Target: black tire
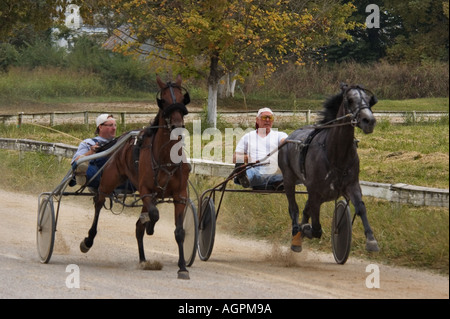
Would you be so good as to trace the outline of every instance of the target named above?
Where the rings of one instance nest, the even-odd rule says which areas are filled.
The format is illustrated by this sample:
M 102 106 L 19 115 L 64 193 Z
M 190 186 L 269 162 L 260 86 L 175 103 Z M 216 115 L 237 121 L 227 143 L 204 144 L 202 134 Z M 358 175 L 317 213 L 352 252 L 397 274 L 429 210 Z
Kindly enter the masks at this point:
M 185 232 L 185 237 L 183 245 L 184 257 L 186 262 L 186 266 L 189 267 L 194 263 L 197 251 L 198 233 L 198 221 L 197 212 L 192 200 L 189 199 L 186 205 L 185 211 L 184 215 L 183 228 Z
M 55 235 L 55 219 L 53 199 L 52 196 L 44 195 L 40 200 L 38 207 L 37 228 L 37 249 L 39 257 L 41 263 L 48 263 L 52 255 L 54 245 Z
M 346 201 L 339 201 L 336 205 L 335 210 L 333 215 L 332 226 L 332 237 L 331 235 L 333 253 L 335 260 L 338 264 L 345 264 L 348 258 L 351 249 L 352 233 L 352 225 L 350 209 Z
M 210 257 L 213 249 L 215 236 L 216 222 L 216 214 L 215 210 L 214 201 L 208 197 L 203 199 L 201 210 L 199 225 L 199 238 L 198 247 L 199 256 L 202 261 L 207 261 Z

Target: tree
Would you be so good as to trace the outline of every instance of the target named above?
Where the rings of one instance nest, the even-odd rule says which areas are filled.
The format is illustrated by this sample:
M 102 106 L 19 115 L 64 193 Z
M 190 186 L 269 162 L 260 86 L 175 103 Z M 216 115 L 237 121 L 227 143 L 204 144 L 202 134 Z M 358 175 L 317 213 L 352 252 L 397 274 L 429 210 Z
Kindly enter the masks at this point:
M 389 60 L 393 62 L 411 62 L 416 63 L 425 60 L 441 60 L 448 61 L 449 55 L 449 32 L 448 1 L 436 0 L 412 0 L 404 1 L 384 0 L 384 5 L 386 9 L 393 14 L 401 17 L 401 27 L 404 31 L 404 33 L 396 37 L 395 42 L 387 51 Z
M 116 32 L 116 36 L 127 38 L 127 42 L 123 42 L 116 48 L 126 53 L 133 52 L 146 53 L 149 57 L 158 58 L 164 66 L 171 64 L 175 70 L 185 75 L 207 78 L 208 88 L 208 121 L 211 126 L 216 127 L 218 83 L 221 77 L 227 74 L 233 74 L 235 78 L 243 79 L 256 66 L 265 65 L 267 77 L 280 65 L 292 61 L 298 64 L 303 63 L 303 56 L 306 49 L 327 45 L 333 42 L 348 38 L 346 31 L 354 27 L 354 23 L 348 23 L 347 19 L 355 9 L 352 4 L 340 4 L 333 0 L 176 0 L 99 0 L 112 8 L 114 25 L 122 25 Z M 151 49 L 143 52 L 143 43 Z
M 401 21 L 399 17 L 392 15 L 392 13 L 383 9 L 383 0 L 376 1 L 370 0 L 355 0 L 351 1 L 357 8 L 350 19 L 359 25 L 354 29 L 349 31 L 352 40 L 346 40 L 340 45 L 334 45 L 325 49 L 328 61 L 332 62 L 355 61 L 362 63 L 377 61 L 386 56 L 386 49 L 393 44 L 396 37 L 404 31 L 399 29 L 399 27 Z M 380 17 L 380 28 L 374 27 L 368 27 L 365 23 L 369 13 L 365 11 L 371 4 L 375 4 L 379 6 L 381 12 Z
M 439 61 L 448 61 L 448 22 L 449 18 L 448 1 L 436 0 L 411 0 L 405 1 L 383 0 L 353 0 L 351 1 L 358 9 L 350 19 L 360 24 L 366 20 L 368 14 L 365 10 L 369 4 L 376 4 L 380 9 L 380 28 L 368 28 L 364 25 L 349 31 L 353 41 L 345 41 L 341 46 L 332 46 L 326 49 L 329 61 L 338 62 L 349 60 L 354 60 L 358 62 L 365 62 L 376 61 L 386 57 L 391 63 L 419 63 L 424 60 Z
M 0 41 L 7 41 L 13 34 L 15 32 L 31 24 L 35 30 L 45 30 L 51 27 L 53 22 L 52 17 L 56 16 L 56 8 L 59 1 L 57 0 L 36 0 L 32 1 L 26 0 L 2 0 L 0 3 Z

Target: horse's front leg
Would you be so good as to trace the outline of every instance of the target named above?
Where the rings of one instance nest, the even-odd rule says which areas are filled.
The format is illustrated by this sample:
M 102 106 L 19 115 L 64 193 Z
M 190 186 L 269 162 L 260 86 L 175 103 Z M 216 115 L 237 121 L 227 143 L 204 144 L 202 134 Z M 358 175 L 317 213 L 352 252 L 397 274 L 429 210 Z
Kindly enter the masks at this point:
M 80 244 L 80 248 L 81 252 L 86 253 L 88 252 L 93 245 L 94 239 L 97 233 L 97 229 L 99 217 L 99 215 L 105 201 L 105 197 L 102 193 L 98 193 L 94 198 L 95 202 L 95 213 L 93 223 L 88 233 L 88 237 L 84 238 L 84 239 Z
M 154 227 L 155 225 L 158 221 L 160 217 L 159 212 L 154 202 L 154 196 L 152 195 L 144 195 L 142 198 L 143 204 L 143 208 L 139 219 L 141 223 L 146 225 L 146 231 L 148 235 L 153 235 L 154 233 Z M 149 191 L 146 192 L 141 194 L 149 194 Z
M 144 250 L 143 239 L 145 231 L 146 226 L 145 222 L 144 224 L 140 218 L 139 218 L 136 223 L 136 239 L 138 244 L 139 258 L 139 262 L 143 264 L 146 260 Z M 144 213 L 145 209 L 143 207 L 141 214 Z
M 178 279 L 190 279 L 188 270 L 186 268 L 186 262 L 184 256 L 184 247 L 185 231 L 183 226 L 184 218 L 184 213 L 186 205 L 185 200 L 175 200 L 174 198 L 175 202 L 175 227 L 176 225 L 175 232 L 175 237 L 178 247 L 179 257 L 178 264 L 179 268 L 178 273 Z
M 366 239 L 366 250 L 372 252 L 379 252 L 379 247 L 377 241 L 374 236 L 373 232 L 371 228 L 368 220 L 366 208 L 364 203 L 362 200 L 362 194 L 361 189 L 359 183 L 350 187 L 349 192 L 351 201 L 355 208 L 355 213 L 361 218 L 363 225 L 365 233 Z

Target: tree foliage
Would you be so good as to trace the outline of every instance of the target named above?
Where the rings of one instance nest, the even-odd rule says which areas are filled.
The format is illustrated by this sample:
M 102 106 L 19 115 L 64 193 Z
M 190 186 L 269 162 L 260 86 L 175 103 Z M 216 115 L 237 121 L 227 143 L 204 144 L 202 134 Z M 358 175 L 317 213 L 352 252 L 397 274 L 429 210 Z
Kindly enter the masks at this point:
M 36 30 L 44 30 L 50 28 L 53 22 L 52 17 L 56 17 L 56 10 L 59 0 L 2 0 L 0 3 L 0 41 L 7 41 L 18 30 L 22 29 L 30 25 Z
M 399 62 L 403 61 L 414 62 L 419 62 L 429 60 L 448 60 L 449 40 L 449 29 L 448 6 L 449 1 L 435 0 L 414 0 L 402 1 L 384 0 L 384 5 L 386 9 L 394 15 L 400 17 L 402 33 L 395 38 L 394 44 L 387 49 L 387 55 L 391 62 Z

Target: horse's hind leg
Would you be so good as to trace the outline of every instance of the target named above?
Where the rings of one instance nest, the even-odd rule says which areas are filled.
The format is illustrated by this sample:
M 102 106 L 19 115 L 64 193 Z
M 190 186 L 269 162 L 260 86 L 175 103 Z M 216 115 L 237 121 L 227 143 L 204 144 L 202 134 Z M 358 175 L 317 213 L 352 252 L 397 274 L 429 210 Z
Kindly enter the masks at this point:
M 95 203 L 95 214 L 92 226 L 89 230 L 88 235 L 80 244 L 80 248 L 81 252 L 86 253 L 90 250 L 89 249 L 93 246 L 94 239 L 97 233 L 97 228 L 100 212 L 105 201 L 105 197 L 102 195 L 98 194 L 94 197 Z
M 301 225 L 301 229 L 303 234 L 310 239 L 315 238 L 320 238 L 322 235 L 322 228 L 320 222 L 320 208 L 321 204 L 317 198 L 312 198 L 310 194 L 306 203 L 303 211 L 303 215 Z M 311 219 L 311 227 L 308 223 L 310 217 Z

